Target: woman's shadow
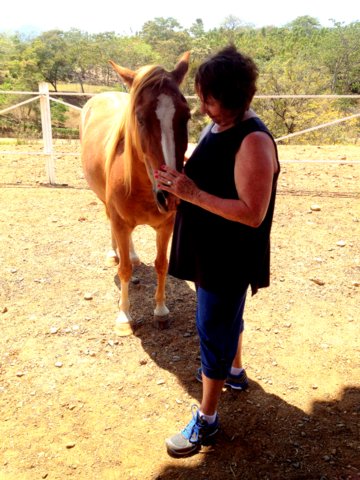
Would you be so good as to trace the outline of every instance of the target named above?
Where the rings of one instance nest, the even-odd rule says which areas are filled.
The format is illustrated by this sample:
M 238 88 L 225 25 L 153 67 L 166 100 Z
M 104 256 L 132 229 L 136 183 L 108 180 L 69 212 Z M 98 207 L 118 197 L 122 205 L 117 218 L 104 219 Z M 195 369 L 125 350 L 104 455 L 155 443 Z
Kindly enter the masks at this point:
M 256 382 L 250 379 L 249 391 L 245 392 L 224 391 L 219 409 L 222 427 L 215 444 L 201 449 L 201 462 L 187 462 L 181 459 L 174 467 L 174 462 L 165 467 L 157 479 L 190 479 L 225 480 L 229 479 L 333 480 L 360 480 L 360 388 L 353 386 L 345 386 L 338 400 L 313 402 L 311 413 L 306 413 L 277 396 L 267 392 Z M 199 363 L 199 349 L 194 317 L 195 313 L 195 293 L 188 283 L 169 277 L 167 287 L 167 303 L 171 312 L 169 329 L 159 330 L 154 323 L 151 315 L 156 278 L 152 267 L 141 265 L 134 273 L 140 280 L 131 285 L 130 293 L 133 305 L 141 305 L 143 314 L 134 323 L 134 333 L 141 341 L 143 348 L 158 366 L 174 375 L 187 393 L 200 402 L 201 388 L 194 375 Z

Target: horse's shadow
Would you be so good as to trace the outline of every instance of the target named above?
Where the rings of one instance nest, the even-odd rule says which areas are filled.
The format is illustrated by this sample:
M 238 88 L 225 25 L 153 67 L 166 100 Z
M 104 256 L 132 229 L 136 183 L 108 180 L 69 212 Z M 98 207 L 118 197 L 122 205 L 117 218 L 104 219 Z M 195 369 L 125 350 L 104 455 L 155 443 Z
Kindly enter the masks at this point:
M 351 480 L 360 479 L 360 388 L 349 386 L 344 388 L 340 399 L 314 402 L 310 413 L 306 413 L 277 396 L 267 392 L 256 382 L 250 379 L 250 386 L 247 392 L 224 391 L 219 408 L 222 428 L 214 446 L 203 448 L 200 454 L 201 462 L 179 460 L 177 465 L 172 462 L 155 478 L 173 480 L 183 479 L 198 480 L 256 479 L 303 480 Z M 158 330 L 152 320 L 153 300 L 156 278 L 152 267 L 141 265 L 133 273 L 142 280 L 131 285 L 130 293 L 135 312 L 140 304 L 142 313 L 134 322 L 134 333 L 141 341 L 143 348 L 158 366 L 176 376 L 186 393 L 201 402 L 201 386 L 193 375 L 199 365 L 199 350 L 195 322 L 195 291 L 185 282 L 169 277 L 167 286 L 168 306 L 171 312 L 169 330 Z

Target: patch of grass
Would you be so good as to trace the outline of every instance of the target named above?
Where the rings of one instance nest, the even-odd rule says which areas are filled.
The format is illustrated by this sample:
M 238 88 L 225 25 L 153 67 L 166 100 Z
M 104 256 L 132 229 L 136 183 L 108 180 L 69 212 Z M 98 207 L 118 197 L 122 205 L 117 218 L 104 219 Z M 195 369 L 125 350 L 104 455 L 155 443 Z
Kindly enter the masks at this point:
M 119 90 L 119 86 L 115 86 L 111 87 L 87 84 L 83 84 L 85 93 L 98 93 L 106 91 L 110 91 Z M 81 87 L 79 83 L 74 84 L 64 83 L 59 83 L 58 86 L 58 92 L 62 92 L 81 93 Z M 53 92 L 52 86 L 49 85 L 49 90 Z
M 33 139 L 19 138 L 13 138 L 7 137 L 9 138 L 0 138 L 0 145 L 22 145 L 31 144 L 35 141 Z

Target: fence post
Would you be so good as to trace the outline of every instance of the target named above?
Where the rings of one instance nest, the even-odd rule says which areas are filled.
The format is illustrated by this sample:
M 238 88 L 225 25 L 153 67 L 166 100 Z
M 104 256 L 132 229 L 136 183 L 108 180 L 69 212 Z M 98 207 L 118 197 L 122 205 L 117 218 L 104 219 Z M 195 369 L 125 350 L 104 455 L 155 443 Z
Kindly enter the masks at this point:
M 44 82 L 39 83 L 40 101 L 42 131 L 44 147 L 44 152 L 46 155 L 46 167 L 47 177 L 50 184 L 56 184 L 55 173 L 55 165 L 53 151 L 52 133 L 50 104 L 48 84 Z

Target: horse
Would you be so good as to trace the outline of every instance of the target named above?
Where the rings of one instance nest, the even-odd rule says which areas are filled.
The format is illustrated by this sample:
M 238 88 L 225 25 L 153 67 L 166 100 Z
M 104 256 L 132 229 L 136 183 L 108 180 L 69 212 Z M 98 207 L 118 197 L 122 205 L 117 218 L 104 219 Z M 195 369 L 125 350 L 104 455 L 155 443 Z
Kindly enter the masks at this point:
M 141 262 L 135 251 L 131 235 L 137 225 L 149 225 L 156 230 L 156 251 L 155 268 L 157 275 L 154 315 L 158 325 L 166 325 L 169 311 L 165 303 L 165 287 L 168 264 L 167 249 L 172 232 L 177 202 L 174 196 L 158 187 L 154 172 L 165 163 L 181 172 L 188 143 L 187 125 L 190 117 L 189 105 L 179 88 L 188 70 L 190 53 L 185 51 L 171 72 L 158 65 L 148 65 L 134 70 L 109 62 L 128 88 L 128 92 L 106 92 L 95 95 L 82 108 L 80 126 L 81 158 L 84 175 L 89 186 L 103 203 L 111 228 L 111 249 L 107 256 L 107 265 L 118 265 L 118 275 L 120 282 L 119 310 L 115 323 L 115 332 L 121 336 L 129 335 L 133 332 L 130 311 L 129 288 L 133 267 Z

